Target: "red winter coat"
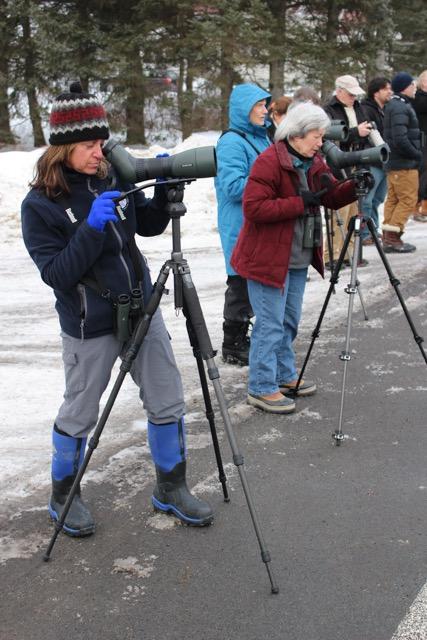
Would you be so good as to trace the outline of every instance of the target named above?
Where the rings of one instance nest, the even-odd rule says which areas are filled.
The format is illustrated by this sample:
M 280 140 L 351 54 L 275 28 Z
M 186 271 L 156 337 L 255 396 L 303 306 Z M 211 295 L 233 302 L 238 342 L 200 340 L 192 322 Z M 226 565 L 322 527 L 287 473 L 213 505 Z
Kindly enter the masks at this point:
M 244 223 L 241 230 L 231 258 L 231 265 L 240 276 L 278 288 L 283 288 L 288 269 L 294 232 L 295 219 L 304 214 L 304 206 L 302 198 L 297 194 L 299 189 L 299 177 L 284 142 L 280 141 L 259 155 L 252 168 L 243 196 Z M 321 198 L 322 205 L 331 209 L 338 209 L 354 201 L 356 197 L 353 181 L 349 180 L 334 187 Z M 333 183 L 337 181 L 320 155 L 316 154 L 307 175 L 308 185 L 313 193 L 325 187 L 321 185 L 320 176 L 327 173 Z M 324 272 L 322 247 L 314 247 L 312 264 L 323 277 Z

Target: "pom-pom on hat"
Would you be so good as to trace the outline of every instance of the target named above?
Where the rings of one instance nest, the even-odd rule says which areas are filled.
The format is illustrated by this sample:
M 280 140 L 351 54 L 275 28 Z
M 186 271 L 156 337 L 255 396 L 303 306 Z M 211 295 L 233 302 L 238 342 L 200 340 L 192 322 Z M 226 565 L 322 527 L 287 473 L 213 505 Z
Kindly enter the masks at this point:
M 69 93 L 63 93 L 56 98 L 52 106 L 49 122 L 50 128 L 49 145 L 61 145 L 90 140 L 105 139 L 109 138 L 109 128 L 105 109 L 95 96 L 84 92 L 79 82 L 72 82 Z
M 403 72 L 398 72 L 393 78 L 391 83 L 392 89 L 395 94 L 399 93 L 405 90 L 408 86 L 412 84 L 413 78 L 409 73 Z

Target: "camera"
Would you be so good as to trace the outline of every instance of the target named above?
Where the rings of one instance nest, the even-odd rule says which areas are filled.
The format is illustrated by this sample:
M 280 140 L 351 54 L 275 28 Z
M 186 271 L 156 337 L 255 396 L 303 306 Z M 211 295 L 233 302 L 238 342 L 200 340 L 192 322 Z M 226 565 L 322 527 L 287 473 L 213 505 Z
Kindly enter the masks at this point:
M 146 180 L 165 177 L 174 178 L 203 178 L 216 176 L 217 165 L 215 147 L 211 146 L 189 149 L 172 156 L 146 159 L 134 158 L 117 140 L 111 139 L 103 146 L 103 154 L 116 170 L 120 177 L 127 182 L 136 183 Z
M 338 170 L 347 167 L 366 165 L 372 165 L 381 167 L 389 160 L 389 147 L 385 142 L 381 145 L 357 151 L 353 151 L 345 152 L 339 149 L 339 147 L 332 142 L 328 140 L 322 144 L 321 150 L 325 158 L 328 165 L 334 170 Z
M 371 132 L 368 136 L 368 139 L 372 146 L 375 147 L 383 145 L 387 145 L 379 132 L 375 122 L 371 121 L 369 124 L 371 125 Z
M 323 137 L 325 141 L 326 140 L 343 142 L 347 141 L 349 133 L 348 127 L 344 121 L 338 120 L 331 120 L 331 124 L 326 130 Z

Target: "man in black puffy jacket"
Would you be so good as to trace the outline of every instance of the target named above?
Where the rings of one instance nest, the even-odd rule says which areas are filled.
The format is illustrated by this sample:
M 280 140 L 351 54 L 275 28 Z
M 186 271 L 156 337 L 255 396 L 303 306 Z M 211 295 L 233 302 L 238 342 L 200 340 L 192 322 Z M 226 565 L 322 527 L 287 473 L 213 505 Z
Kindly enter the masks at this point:
M 411 75 L 405 72 L 398 72 L 392 80 L 392 88 L 395 93 L 385 107 L 384 126 L 384 138 L 390 147 L 390 157 L 386 166 L 388 191 L 384 209 L 383 234 L 383 247 L 385 252 L 408 253 L 414 251 L 416 247 L 401 240 L 408 217 L 416 210 L 419 180 L 418 171 L 422 159 L 420 133 L 417 117 L 412 105 L 416 90 L 415 84 Z

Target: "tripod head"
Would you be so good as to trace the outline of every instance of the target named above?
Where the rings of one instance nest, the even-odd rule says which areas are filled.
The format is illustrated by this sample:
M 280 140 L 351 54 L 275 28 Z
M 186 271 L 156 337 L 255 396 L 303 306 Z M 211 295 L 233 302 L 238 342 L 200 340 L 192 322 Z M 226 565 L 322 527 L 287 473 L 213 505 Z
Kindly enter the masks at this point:
M 367 195 L 370 190 L 374 185 L 374 179 L 372 173 L 367 169 L 358 169 L 352 173 L 347 177 L 355 182 L 355 188 L 356 194 L 358 198 Z

